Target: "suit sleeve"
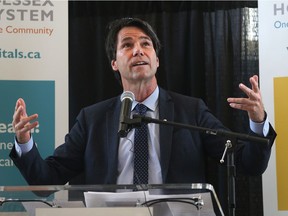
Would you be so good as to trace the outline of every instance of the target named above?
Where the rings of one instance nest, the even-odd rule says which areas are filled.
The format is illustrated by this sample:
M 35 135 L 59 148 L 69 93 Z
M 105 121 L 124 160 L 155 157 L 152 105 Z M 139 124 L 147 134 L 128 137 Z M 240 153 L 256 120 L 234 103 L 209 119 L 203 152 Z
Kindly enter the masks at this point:
M 234 152 L 236 169 L 237 171 L 246 175 L 259 175 L 263 174 L 267 167 L 270 157 L 271 152 L 271 148 L 274 142 L 276 135 L 276 133 L 270 123 L 269 125 L 269 131 L 266 137 L 269 139 L 269 143 L 262 143 L 251 141 L 247 141 L 231 139 L 234 147 Z M 224 151 L 226 142 L 229 137 L 225 137 L 206 135 L 202 135 L 202 138 L 207 154 L 219 162 Z M 219 130 L 230 130 L 223 125 L 209 110 L 202 100 L 198 105 L 199 111 L 199 117 L 196 122 L 202 127 L 204 127 Z M 247 133 L 252 136 L 263 137 L 249 130 Z
M 29 152 L 22 156 L 18 157 L 14 146 L 10 153 L 10 157 L 23 176 L 30 185 L 58 185 L 65 184 L 73 177 L 79 174 L 83 169 L 83 157 L 85 149 L 85 121 L 84 112 L 81 112 L 77 118 L 77 122 L 71 130 L 65 137 L 65 143 L 56 148 L 53 155 L 48 157 L 45 159 L 42 158 L 34 142 L 33 147 Z

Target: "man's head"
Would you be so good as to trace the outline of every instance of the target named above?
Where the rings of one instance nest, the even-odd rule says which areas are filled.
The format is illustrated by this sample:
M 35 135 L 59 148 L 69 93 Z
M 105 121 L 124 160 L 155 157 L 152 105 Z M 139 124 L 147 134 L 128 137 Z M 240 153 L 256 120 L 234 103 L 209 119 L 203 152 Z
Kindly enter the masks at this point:
M 137 18 L 123 18 L 112 22 L 109 26 L 109 32 L 106 41 L 106 52 L 109 60 L 110 60 L 112 68 L 115 72 L 114 74 L 116 78 L 120 83 L 124 89 L 130 88 L 133 85 L 143 83 L 155 85 L 156 81 L 155 75 L 159 64 L 158 54 L 160 49 L 160 43 L 158 38 L 152 28 L 148 23 Z
M 157 56 L 158 56 L 161 47 L 160 42 L 156 34 L 151 26 L 146 22 L 140 19 L 136 18 L 122 18 L 114 21 L 109 24 L 108 29 L 108 34 L 106 40 L 105 49 L 106 47 L 106 53 L 109 60 L 109 62 L 116 59 L 117 41 L 117 37 L 120 30 L 125 27 L 135 27 L 139 28 L 145 32 L 151 39 Z

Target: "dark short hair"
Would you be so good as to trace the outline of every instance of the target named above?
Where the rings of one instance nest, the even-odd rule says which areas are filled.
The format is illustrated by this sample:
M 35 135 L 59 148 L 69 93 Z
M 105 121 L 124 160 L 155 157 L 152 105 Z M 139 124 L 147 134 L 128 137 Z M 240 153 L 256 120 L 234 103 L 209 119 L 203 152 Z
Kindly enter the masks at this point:
M 105 49 L 106 47 L 106 53 L 109 60 L 109 62 L 116 59 L 117 41 L 117 37 L 120 30 L 125 27 L 137 27 L 144 31 L 151 39 L 157 56 L 158 56 L 161 47 L 160 42 L 156 34 L 150 24 L 138 18 L 122 18 L 111 22 L 108 26 L 108 34 L 106 38 Z

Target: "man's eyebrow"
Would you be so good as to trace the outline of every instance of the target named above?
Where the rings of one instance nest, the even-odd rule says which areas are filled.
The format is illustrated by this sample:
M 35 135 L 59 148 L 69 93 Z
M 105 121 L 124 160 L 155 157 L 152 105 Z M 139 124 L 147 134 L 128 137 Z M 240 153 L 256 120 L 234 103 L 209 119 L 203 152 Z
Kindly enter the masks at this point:
M 146 36 L 141 36 L 140 39 L 143 39 L 152 41 L 150 37 Z
M 122 42 L 122 43 L 127 41 L 131 41 L 132 39 L 132 37 L 127 37 L 123 38 L 120 42 Z M 140 36 L 139 38 L 142 40 L 147 40 L 152 41 L 150 37 L 146 36 Z
M 133 39 L 130 37 L 125 37 L 119 41 L 122 42 L 122 43 L 127 41 L 131 41 Z

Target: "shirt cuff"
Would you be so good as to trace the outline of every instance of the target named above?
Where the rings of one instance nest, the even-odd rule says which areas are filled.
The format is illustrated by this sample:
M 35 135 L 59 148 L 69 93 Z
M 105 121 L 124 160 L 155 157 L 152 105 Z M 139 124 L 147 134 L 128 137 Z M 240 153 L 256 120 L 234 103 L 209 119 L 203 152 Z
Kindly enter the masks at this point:
M 269 131 L 269 121 L 267 116 L 265 120 L 266 121 L 259 123 L 254 122 L 250 119 L 249 118 L 250 128 L 254 133 L 255 133 L 262 136 L 266 137 L 268 135 Z
M 22 144 L 18 144 L 17 140 L 16 139 L 15 137 L 15 149 L 18 156 L 20 157 L 25 154 L 29 152 L 33 147 L 33 140 L 32 135 L 30 139 L 27 143 Z

